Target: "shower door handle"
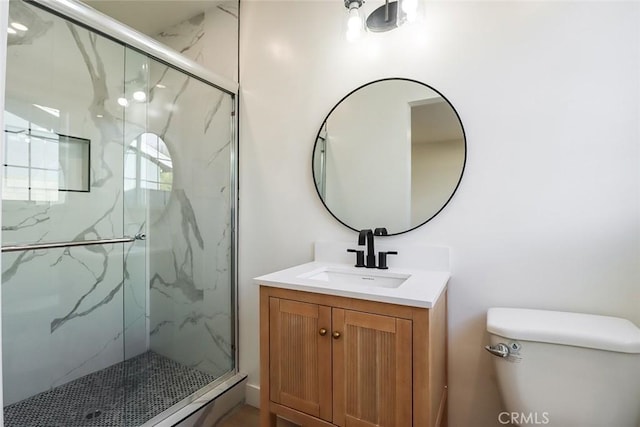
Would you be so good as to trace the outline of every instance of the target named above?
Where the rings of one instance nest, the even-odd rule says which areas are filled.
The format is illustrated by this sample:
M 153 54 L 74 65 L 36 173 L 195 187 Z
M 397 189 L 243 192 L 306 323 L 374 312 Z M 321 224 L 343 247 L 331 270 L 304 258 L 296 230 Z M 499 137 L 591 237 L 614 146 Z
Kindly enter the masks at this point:
M 41 243 L 18 245 L 9 245 L 1 247 L 1 252 L 12 252 L 32 250 L 36 250 L 71 247 L 97 245 L 124 243 L 133 242 L 137 240 L 146 240 L 146 236 L 143 232 L 131 237 L 126 236 L 121 238 L 76 241 L 62 242 Z

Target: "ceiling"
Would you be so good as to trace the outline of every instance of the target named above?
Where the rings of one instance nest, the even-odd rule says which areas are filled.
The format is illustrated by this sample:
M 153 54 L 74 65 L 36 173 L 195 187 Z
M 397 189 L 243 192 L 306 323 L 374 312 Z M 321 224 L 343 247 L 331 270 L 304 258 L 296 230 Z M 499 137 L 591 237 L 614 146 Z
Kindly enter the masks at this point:
M 194 16 L 218 3 L 217 1 L 207 0 L 82 0 L 85 4 L 148 36 L 153 37 L 174 25 Z

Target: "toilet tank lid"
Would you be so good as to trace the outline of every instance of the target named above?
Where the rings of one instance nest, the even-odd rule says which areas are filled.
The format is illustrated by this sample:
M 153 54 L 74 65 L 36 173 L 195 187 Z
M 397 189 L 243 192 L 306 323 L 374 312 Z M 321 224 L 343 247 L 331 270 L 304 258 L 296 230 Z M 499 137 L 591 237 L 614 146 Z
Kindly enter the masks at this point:
M 614 317 L 566 312 L 529 309 L 510 308 L 489 308 L 487 315 L 487 332 L 514 340 L 533 341 L 591 348 L 624 353 L 640 353 L 640 329 L 634 324 L 628 320 Z

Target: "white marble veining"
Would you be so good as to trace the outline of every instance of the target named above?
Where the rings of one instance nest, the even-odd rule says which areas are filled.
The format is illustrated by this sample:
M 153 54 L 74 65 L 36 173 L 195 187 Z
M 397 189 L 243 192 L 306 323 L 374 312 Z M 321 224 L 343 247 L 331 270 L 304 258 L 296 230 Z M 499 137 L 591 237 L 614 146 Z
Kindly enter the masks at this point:
M 237 55 L 233 47 L 237 46 L 238 10 L 238 1 L 223 0 L 211 2 L 211 7 L 200 14 L 160 33 L 154 38 L 204 66 L 233 81 L 238 81 L 238 60 Z
M 123 80 L 123 47 L 21 2 L 12 2 L 10 12 L 29 19 L 29 38 L 15 39 L 8 50 L 6 111 L 61 134 L 85 138 L 91 141 L 90 192 L 59 192 L 50 201 L 18 200 L 3 200 L 3 244 L 78 240 L 119 237 L 123 235 L 122 215 L 123 205 L 121 182 L 122 170 L 122 111 L 110 94 L 118 94 L 118 83 Z M 9 404 L 64 383 L 122 360 L 125 334 L 141 326 L 132 321 L 123 323 L 123 289 L 126 285 L 125 268 L 137 244 L 97 246 L 31 251 L 3 255 L 2 287 L 4 404 Z M 59 109 L 59 118 L 33 109 L 33 103 Z M 74 70 L 72 79 L 62 78 L 70 68 Z M 57 52 L 52 61 L 42 61 L 43 57 L 52 58 L 51 52 Z M 66 46 L 64 51 L 58 50 L 59 42 Z
M 6 110 L 59 133 L 91 140 L 90 193 L 57 192 L 57 200 L 40 201 L 3 200 L 3 244 L 97 239 L 147 233 L 147 242 L 12 253 L 3 255 L 2 287 L 4 404 L 7 405 L 152 349 L 179 362 L 216 375 L 229 371 L 234 363 L 232 344 L 231 278 L 230 167 L 233 104 L 231 96 L 141 54 L 21 2 L 12 2 L 12 12 L 29 17 L 30 37 L 14 38 L 8 49 Z M 141 188 L 123 190 L 124 154 L 131 141 L 147 131 L 161 136 L 172 154 L 173 174 L 170 191 Z M 116 101 L 119 97 L 129 97 L 141 87 L 148 89 L 148 102 L 121 107 Z M 34 103 L 59 109 L 59 119 L 32 107 Z M 218 6 L 217 13 L 229 14 Z
M 356 247 L 347 243 L 335 242 L 317 242 L 314 261 L 254 278 L 256 284 L 296 290 L 419 307 L 431 308 L 442 294 L 451 275 L 449 268 L 449 252 L 447 248 L 420 246 L 395 246 L 394 249 L 398 251 L 396 266 L 389 260 L 390 269 L 382 270 L 374 268 L 355 267 L 353 263 L 345 260 L 343 253 L 353 258 L 354 254 L 346 252 L 346 248 Z M 313 278 L 322 272 L 333 270 L 356 278 L 361 277 L 360 284 L 353 280 L 318 280 Z M 375 279 L 379 277 L 397 279 L 397 282 L 391 285 L 376 285 Z M 392 245 L 381 244 L 379 249 L 390 250 Z
M 148 107 L 151 112 L 146 131 L 159 134 L 168 147 L 173 163 L 173 180 L 170 198 L 149 198 L 152 220 L 149 225 L 150 345 L 153 350 L 186 365 L 218 376 L 229 370 L 233 365 L 232 336 L 231 290 L 230 157 L 232 130 L 230 125 L 233 106 L 231 97 L 195 79 L 187 77 L 158 63 L 150 63 L 150 79 L 165 86 L 155 90 Z M 165 107 L 170 102 L 171 110 Z
M 115 21 L 90 7 L 80 0 L 34 0 L 34 3 L 40 4 L 53 11 L 69 17 L 73 20 L 85 23 L 90 27 L 117 40 L 125 40 L 128 45 L 143 52 L 152 52 L 153 56 L 162 61 L 193 73 L 221 88 L 231 92 L 236 92 L 238 87 L 237 78 L 223 76 L 217 67 L 204 67 L 172 49 L 125 25 Z M 214 31 L 209 33 L 219 34 L 226 40 L 237 39 L 237 15 L 232 24 L 225 26 L 223 30 L 219 32 Z M 227 52 L 228 57 L 233 59 L 237 67 L 237 55 L 234 48 L 238 44 L 230 42 L 230 46 L 222 46 L 221 53 Z M 220 6 L 227 12 L 234 10 L 233 4 L 227 7 L 223 1 Z M 235 1 L 235 9 L 237 10 L 237 1 Z M 215 29 L 221 26 L 215 25 Z
M 231 308 L 231 204 L 230 159 L 233 134 L 231 125 L 233 104 L 229 95 L 156 62 L 150 62 L 148 70 L 149 87 L 148 120 L 144 131 L 159 134 L 170 151 L 174 168 L 171 194 L 168 198 L 149 193 L 150 221 L 148 225 L 149 247 L 149 328 L 150 348 L 184 364 L 217 375 L 228 371 L 234 364 L 232 344 L 233 318 Z M 237 56 L 235 50 L 238 20 L 238 1 L 224 1 L 215 3 L 204 12 L 158 34 L 156 39 L 195 61 L 231 80 L 237 80 Z

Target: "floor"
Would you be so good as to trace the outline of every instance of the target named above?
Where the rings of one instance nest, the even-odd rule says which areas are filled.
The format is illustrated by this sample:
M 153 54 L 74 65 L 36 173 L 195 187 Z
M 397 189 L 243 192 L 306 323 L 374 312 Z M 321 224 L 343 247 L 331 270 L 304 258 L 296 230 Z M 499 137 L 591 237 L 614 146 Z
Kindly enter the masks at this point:
M 259 410 L 249 405 L 245 405 L 233 411 L 228 417 L 226 417 L 214 426 L 217 427 L 259 427 Z M 284 419 L 278 419 L 278 427 L 296 427 L 298 426 Z
M 122 362 L 8 406 L 4 408 L 4 427 L 92 427 L 137 426 L 213 381 L 215 377 L 180 364 L 156 353 L 150 351 L 133 358 Z

